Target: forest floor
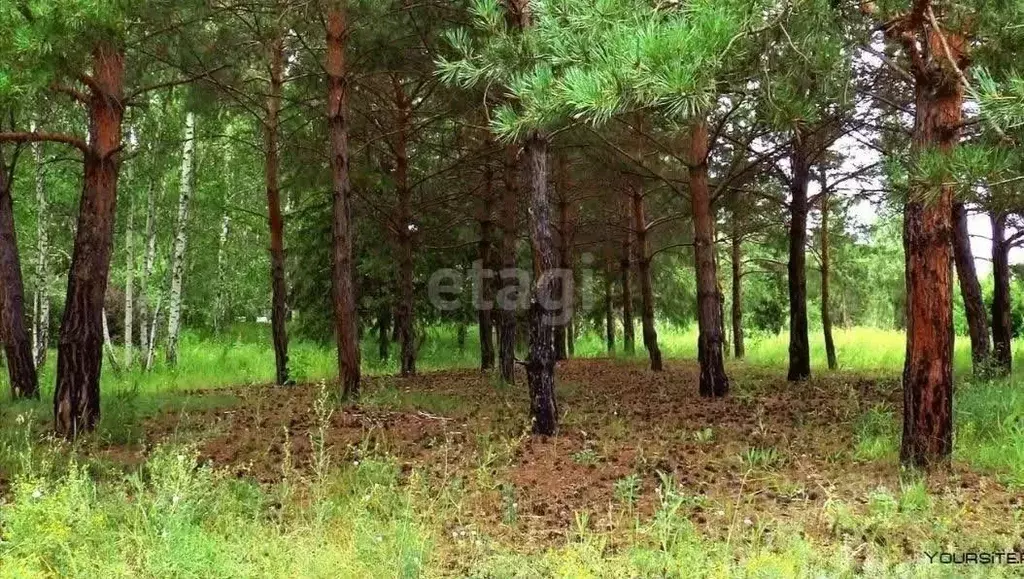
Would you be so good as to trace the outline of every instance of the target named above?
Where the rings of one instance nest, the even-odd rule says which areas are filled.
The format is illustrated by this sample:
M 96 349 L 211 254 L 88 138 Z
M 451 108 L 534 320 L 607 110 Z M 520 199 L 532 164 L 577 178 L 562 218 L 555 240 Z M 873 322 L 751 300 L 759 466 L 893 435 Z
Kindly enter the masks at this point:
M 818 372 L 807 383 L 788 383 L 778 367 L 731 363 L 732 393 L 723 400 L 702 399 L 697 393 L 698 367 L 693 361 L 669 360 L 665 372 L 651 373 L 641 359 L 584 359 L 560 363 L 556 374 L 561 429 L 555 438 L 529 435 L 524 374 L 511 387 L 470 368 L 430 371 L 414 377 L 368 376 L 359 406 L 337 404 L 333 387 L 323 382 L 284 387 L 258 385 L 120 393 L 107 398 L 103 429 L 73 449 L 45 440 L 45 420 L 33 421 L 33 409 L 6 416 L 0 444 L 0 577 L 45 574 L 80 576 L 462 576 L 495 577 L 597 576 L 955 576 L 964 569 L 931 561 L 928 554 L 1024 551 L 1024 517 L 1020 490 L 1024 481 L 1024 399 L 1013 382 L 962 383 L 957 392 L 957 447 L 951 469 L 933 473 L 905 470 L 898 463 L 900 388 L 892 371 Z M 1013 576 L 1012 566 L 987 566 L 973 571 Z
M 693 362 L 670 362 L 665 372 L 651 373 L 638 361 L 595 359 L 563 362 L 558 367 L 559 436 L 533 438 L 524 428 L 525 388 L 501 386 L 492 377 L 473 370 L 437 371 L 410 378 L 371 377 L 366 380 L 363 405 L 334 408 L 322 385 L 244 387 L 184 393 L 192 410 L 171 409 L 145 420 L 143 441 L 96 450 L 120 463 L 137 465 L 156 444 L 195 443 L 201 461 L 268 486 L 310 475 L 325 462 L 357 465 L 365 456 L 385 456 L 397 464 L 403 480 L 415 472 L 436 488 L 456 486 L 460 489 L 458 513 L 442 523 L 442 537 L 483 534 L 528 553 L 559 547 L 582 531 L 603 533 L 610 549 L 626 548 L 636 537 L 619 531 L 653 519 L 665 506 L 665 490 L 670 486 L 686 497 L 673 513 L 709 541 L 765 541 L 795 533 L 811 543 L 846 547 L 856 570 L 873 556 L 869 545 L 907 562 L 926 560 L 925 551 L 998 544 L 1000 549 L 1024 550 L 1020 513 L 1022 498 L 996 473 L 987 474 L 958 459 L 949 471 L 929 474 L 903 471 L 896 460 L 897 437 L 890 414 L 901 404 L 898 380 L 857 374 L 827 374 L 799 384 L 788 383 L 775 369 L 744 367 L 733 371 L 733 393 L 728 399 L 704 399 L 697 395 L 698 368 Z

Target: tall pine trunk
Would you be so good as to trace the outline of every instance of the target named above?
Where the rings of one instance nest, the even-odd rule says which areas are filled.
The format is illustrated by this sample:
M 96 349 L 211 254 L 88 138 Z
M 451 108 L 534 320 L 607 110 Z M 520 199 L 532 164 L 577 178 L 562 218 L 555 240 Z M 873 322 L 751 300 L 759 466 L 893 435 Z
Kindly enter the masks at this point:
M 332 179 L 332 295 L 338 368 L 343 397 L 358 398 L 361 377 L 356 300 L 353 276 L 353 254 L 354 230 L 352 211 L 348 136 L 349 120 L 346 48 L 348 30 L 345 0 L 335 0 L 327 16 L 327 49 L 326 68 L 328 80 L 328 100 L 327 115 L 330 144 Z M 382 343 L 387 337 L 386 327 L 382 333 Z M 386 344 L 383 353 L 386 359 Z
M 0 149 L 0 332 L 6 357 L 12 398 L 39 398 L 39 390 L 32 342 L 25 326 L 24 288 L 14 218 L 12 191 L 14 170 L 13 163 L 9 171 Z
M 45 364 L 49 341 L 51 300 L 50 295 L 49 240 L 47 224 L 48 210 L 48 201 L 46 189 L 42 143 L 33 143 L 32 148 L 34 161 L 37 219 L 36 223 L 37 241 L 37 252 L 35 268 L 35 295 L 33 299 L 33 354 L 36 367 L 41 367 Z
M 613 284 L 613 261 L 609 255 L 605 265 L 603 278 L 604 288 L 604 313 L 606 349 L 608 354 L 613 354 L 615 351 L 615 328 L 614 307 Z
M 186 113 L 185 136 L 182 155 L 181 178 L 177 217 L 171 260 L 171 284 L 168 308 L 168 316 L 166 357 L 168 365 L 173 367 L 177 364 L 178 344 L 180 329 L 183 283 L 185 264 L 185 253 L 187 242 L 187 226 L 189 211 L 189 204 L 193 193 L 196 139 L 195 133 L 196 121 L 194 113 L 190 111 Z
M 285 268 L 284 228 L 279 177 L 280 149 L 279 142 L 280 120 L 283 92 L 284 58 L 284 38 L 279 35 L 272 40 L 269 48 L 270 80 L 266 106 L 267 113 L 264 126 L 265 178 L 269 219 L 272 298 L 271 317 L 273 346 L 275 354 L 276 384 L 281 385 L 289 384 L 287 321 L 287 288 Z
M 961 293 L 963 299 L 971 344 L 973 370 L 975 375 L 983 375 L 987 368 L 990 353 L 989 326 L 980 284 L 971 247 L 967 221 L 967 210 L 963 202 L 954 202 L 952 219 L 953 229 L 953 248 L 954 260 Z
M 745 358 L 745 349 L 743 323 L 742 284 L 742 237 L 736 215 L 732 215 L 731 262 L 731 289 L 732 293 L 731 314 L 731 319 L 733 335 L 734 353 L 736 359 L 741 360 Z
M 805 380 L 810 377 L 810 359 L 806 280 L 806 257 L 808 198 L 808 188 L 810 176 L 810 157 L 808 136 L 804 130 L 798 128 L 794 131 L 793 152 L 790 158 L 792 171 L 790 213 L 788 280 L 790 314 L 789 359 L 788 380 L 793 381 Z
M 944 184 L 938 192 L 917 186 L 911 189 L 905 208 L 903 241 L 906 261 L 907 348 L 903 374 L 904 406 L 901 461 L 918 466 L 927 466 L 948 461 L 952 450 L 953 336 L 951 255 L 953 187 Z M 950 155 L 957 144 L 962 119 L 963 89 L 958 79 L 949 74 L 943 61 L 917 67 L 915 88 L 916 106 L 912 148 L 918 155 L 934 149 Z M 947 42 L 955 59 L 961 60 L 966 40 L 950 33 L 943 41 L 936 30 L 928 30 L 929 46 L 940 46 Z
M 691 125 L 689 165 L 689 176 L 692 212 L 694 227 L 695 262 L 697 278 L 698 318 L 699 335 L 698 342 L 698 357 L 700 368 L 699 390 L 702 397 L 721 397 L 727 395 L 729 390 L 729 381 L 724 369 L 722 327 L 717 278 L 714 239 L 714 217 L 708 178 L 709 136 L 706 121 L 700 120 Z
M 637 273 L 640 283 L 642 308 L 641 315 L 643 342 L 649 356 L 651 371 L 663 371 L 662 355 L 658 343 L 655 321 L 654 295 L 651 268 L 651 256 L 645 207 L 645 195 L 642 178 L 637 178 L 631 193 L 631 200 L 633 219 L 633 227 L 636 237 Z
M 622 208 L 623 236 L 620 258 L 620 274 L 623 335 L 623 344 L 624 352 L 629 356 L 635 355 L 635 337 L 633 307 L 632 282 L 631 276 L 634 232 L 629 199 L 627 197 L 624 201 Z
M 836 370 L 838 366 L 832 328 L 830 301 L 830 272 L 831 268 L 830 257 L 830 248 L 829 227 L 830 193 L 823 172 L 821 183 L 821 314 L 827 361 L 829 370 Z
M 1001 375 L 1008 375 L 1012 368 L 1012 334 L 1009 254 L 1010 244 L 1007 242 L 1005 232 L 1006 214 L 1000 212 L 991 214 L 992 232 L 992 255 L 994 286 L 992 308 L 993 356 L 994 370 Z
M 572 256 L 571 206 L 569 192 L 570 184 L 568 164 L 564 153 L 559 153 L 557 157 L 558 183 L 557 187 L 558 203 L 558 258 L 559 266 L 562 270 L 572 272 L 573 267 Z M 567 306 L 571 301 L 575 286 L 565 283 L 566 277 L 559 274 L 556 284 L 556 291 L 560 301 L 559 315 L 560 321 L 554 326 L 554 337 L 556 360 L 564 360 L 568 358 L 569 325 L 571 321 L 571 308 Z
M 399 78 L 396 73 L 393 77 L 393 86 L 397 116 L 393 147 L 395 158 L 395 181 L 398 202 L 396 221 L 396 234 L 398 246 L 398 267 L 399 299 L 396 320 L 398 331 L 400 354 L 400 373 L 403 377 L 416 374 L 417 343 L 415 332 L 414 255 L 414 238 L 416 234 L 412 220 L 412 192 L 408 179 L 409 158 L 408 153 L 408 134 L 411 122 L 411 105 Z
M 57 380 L 54 398 L 55 431 L 61 436 L 72 438 L 95 427 L 100 415 L 100 396 L 99 381 L 102 364 L 102 313 L 111 256 L 119 164 L 119 154 L 122 143 L 124 55 L 121 49 L 101 41 L 92 52 L 91 94 L 88 102 L 89 130 L 88 150 L 84 157 L 83 187 L 59 342 Z
M 510 145 L 506 150 L 503 175 L 504 186 L 501 199 L 500 218 L 502 232 L 501 249 L 501 262 L 503 270 L 514 270 L 516 266 L 518 224 L 518 206 L 519 184 L 517 150 Z M 508 385 L 514 382 L 514 369 L 517 326 L 516 322 L 518 297 L 518 292 L 525 290 L 514 286 L 515 276 L 508 278 L 501 277 L 501 283 L 498 337 L 499 341 L 499 364 L 501 380 Z
M 557 429 L 557 407 L 554 388 L 555 354 L 552 317 L 558 314 L 550 307 L 557 301 L 555 278 L 557 264 L 551 224 L 548 188 L 548 137 L 535 130 L 524 142 L 530 183 L 529 202 L 529 224 L 533 253 L 535 274 L 531 289 L 529 319 L 530 331 L 529 352 L 526 362 L 526 367 L 531 403 L 531 414 L 534 434 L 553 435 Z
M 478 257 L 481 269 L 487 274 L 494 270 L 493 255 L 493 230 L 494 226 L 493 217 L 493 172 L 491 167 L 488 163 L 484 168 L 484 190 L 478 211 L 477 219 L 480 230 L 480 238 L 478 244 Z M 480 348 L 480 365 L 481 371 L 487 371 L 493 369 L 495 364 L 495 356 L 492 325 L 493 317 L 493 308 L 484 306 L 493 302 L 494 280 L 485 275 L 479 278 L 480 285 L 479 290 L 480 302 L 477 306 L 478 325 Z

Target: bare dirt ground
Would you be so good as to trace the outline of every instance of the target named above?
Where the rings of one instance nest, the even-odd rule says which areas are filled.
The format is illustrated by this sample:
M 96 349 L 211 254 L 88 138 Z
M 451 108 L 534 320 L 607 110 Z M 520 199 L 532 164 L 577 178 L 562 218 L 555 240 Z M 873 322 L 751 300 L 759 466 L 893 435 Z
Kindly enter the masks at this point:
M 684 515 L 709 534 L 725 534 L 736 525 L 791 524 L 812 535 L 833 535 L 825 507 L 834 500 L 860 508 L 876 488 L 901 489 L 901 472 L 894 458 L 859 462 L 854 455 L 858 419 L 871 407 L 900 408 L 898 381 L 830 374 L 793 385 L 772 370 L 747 367 L 733 369 L 733 395 L 721 400 L 701 399 L 697 392 L 698 369 L 692 362 L 671 362 L 664 373 L 651 373 L 642 364 L 608 360 L 582 360 L 560 363 L 557 374 L 561 424 L 558 437 L 529 437 L 526 422 L 525 376 L 520 375 L 514 387 L 499 387 L 492 378 L 471 370 L 437 372 L 406 379 L 379 377 L 365 379 L 363 405 L 335 409 L 324 432 L 333 465 L 356 460 L 368 452 L 392 454 L 407 474 L 414 469 L 447 484 L 458 478 L 468 490 L 464 520 L 489 527 L 507 517 L 509 500 L 514 501 L 521 529 L 540 542 L 569 534 L 579 511 L 593 513 L 589 524 L 610 526 L 623 505 L 641 516 L 652 513 L 659 499 L 657 489 L 662 476 L 671 474 L 685 493 L 696 497 Z M 312 468 L 313 438 L 323 422 L 315 410 L 319 385 L 289 387 L 246 387 L 230 391 L 240 400 L 236 405 L 155 416 L 144 427 L 149 445 L 173 438 L 197 439 L 202 457 L 237 474 L 269 483 L 281 478 L 286 463 L 299 471 Z M 993 479 L 955 463 L 951 473 L 927 477 L 929 492 L 955 507 L 957 523 L 964 531 L 989 526 L 1017 508 L 1018 498 Z

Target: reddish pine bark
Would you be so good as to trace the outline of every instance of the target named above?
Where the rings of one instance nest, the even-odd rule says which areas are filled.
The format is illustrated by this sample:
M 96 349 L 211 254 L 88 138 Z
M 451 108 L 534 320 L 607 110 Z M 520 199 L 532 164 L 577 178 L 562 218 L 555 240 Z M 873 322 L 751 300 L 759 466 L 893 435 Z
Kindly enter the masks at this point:
M 821 312 L 823 329 L 828 367 L 831 370 L 836 370 L 838 366 L 833 336 L 830 303 L 830 251 L 829 228 L 829 211 L 830 195 L 824 178 L 822 178 L 821 209 L 822 219 L 821 234 Z
M 971 344 L 973 370 L 976 375 L 983 375 L 987 369 L 990 352 L 989 337 L 989 326 L 981 289 L 971 248 L 967 220 L 967 212 L 963 202 L 954 202 L 953 207 L 953 250 L 957 276 L 964 304 Z
M 731 319 L 733 332 L 734 352 L 735 358 L 741 360 L 745 357 L 745 351 L 744 334 L 742 322 L 743 315 L 742 298 L 742 238 L 736 216 L 733 214 L 733 227 L 731 245 L 731 259 L 732 281 L 731 288 L 732 292 Z
M 96 427 L 100 414 L 100 396 L 99 381 L 102 364 L 102 313 L 111 256 L 124 105 L 124 55 L 121 49 L 102 41 L 93 49 L 92 56 L 91 92 L 87 105 L 90 136 L 84 157 L 84 180 L 59 340 L 57 378 L 54 400 L 55 429 L 58 435 L 71 439 Z
M 701 395 L 707 397 L 721 397 L 727 395 L 729 390 L 729 381 L 724 369 L 722 325 L 715 259 L 714 232 L 714 221 L 708 177 L 709 134 L 706 122 L 699 120 L 691 126 L 689 175 L 692 213 L 694 226 L 695 262 L 697 276 L 698 322 L 699 331 L 698 348 L 698 357 L 700 368 L 699 390 Z
M 13 162 L 9 172 L 0 149 L 0 337 L 3 341 L 7 362 L 12 399 L 39 398 L 38 383 L 30 336 L 25 327 L 24 304 L 24 289 L 15 226 L 12 193 Z
M 904 400 L 904 424 L 900 459 L 905 463 L 924 467 L 947 462 L 952 451 L 953 337 L 952 302 L 952 186 L 942 186 L 938 192 L 912 188 L 904 211 L 904 247 L 906 259 L 907 311 L 907 348 L 903 376 Z M 949 74 L 943 58 L 915 67 L 916 116 L 912 147 L 917 154 L 932 149 L 949 154 L 957 144 L 962 117 L 963 89 L 958 79 Z M 947 33 L 946 39 L 955 59 L 962 61 L 965 39 Z M 929 46 L 939 47 L 943 44 L 937 33 L 929 29 L 926 33 Z
M 352 221 L 352 211 L 348 137 L 348 104 L 347 65 L 345 56 L 348 28 L 344 2 L 337 1 L 327 15 L 327 42 L 326 69 L 328 86 L 327 115 L 331 157 L 332 183 L 332 296 L 339 376 L 343 397 L 358 398 L 361 378 L 356 300 L 353 276 L 353 249 L 354 225 Z M 387 358 L 387 326 L 381 323 L 381 357 Z M 382 311 L 388 312 L 386 305 Z
M 644 345 L 649 355 L 651 371 L 663 371 L 662 355 L 658 343 L 655 321 L 654 296 L 651 269 L 651 256 L 644 199 L 644 191 L 642 187 L 642 179 L 638 179 L 631 192 L 631 201 L 633 216 L 633 228 L 636 234 L 637 273 L 640 283 L 642 307 L 641 311 L 642 333 Z
M 553 323 L 551 318 L 558 313 L 550 308 L 557 299 L 554 274 L 557 264 L 551 224 L 548 188 L 548 138 L 535 130 L 524 143 L 530 182 L 529 205 L 529 226 L 534 258 L 535 277 L 532 284 L 529 317 L 530 332 L 529 353 L 525 364 L 531 401 L 531 414 L 534 434 L 553 435 L 557 429 L 557 408 L 554 389 L 555 356 Z
M 992 309 L 993 356 L 994 370 L 1001 375 L 1008 375 L 1012 368 L 1012 332 L 1009 257 L 1010 244 L 1006 241 L 1005 228 L 1006 213 L 995 213 L 991 215 L 992 229 L 992 255 L 994 286 Z
M 271 315 L 272 334 L 275 357 L 276 383 L 281 386 L 289 383 L 287 321 L 287 291 L 285 267 L 284 228 L 279 177 L 280 151 L 279 146 L 280 112 L 282 104 L 284 65 L 284 40 L 280 36 L 272 40 L 269 50 L 270 70 L 270 83 L 267 98 L 267 115 L 264 128 L 265 178 L 269 223 L 272 300 Z

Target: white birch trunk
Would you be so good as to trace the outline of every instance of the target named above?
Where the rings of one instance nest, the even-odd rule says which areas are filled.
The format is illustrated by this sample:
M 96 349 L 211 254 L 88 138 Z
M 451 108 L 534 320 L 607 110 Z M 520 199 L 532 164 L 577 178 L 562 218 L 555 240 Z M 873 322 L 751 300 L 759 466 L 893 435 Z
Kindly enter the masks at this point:
M 217 287 L 216 301 L 214 313 L 214 320 L 215 332 L 219 333 L 220 329 L 220 325 L 226 313 L 226 301 L 225 270 L 224 266 L 226 250 L 226 245 L 230 230 L 230 217 L 226 209 L 222 217 L 220 234 L 218 242 L 217 267 Z
M 131 367 L 133 362 L 134 292 L 134 274 L 135 264 L 134 241 L 134 199 L 129 197 L 128 218 L 125 235 L 126 255 L 124 332 L 124 367 L 127 369 Z
M 184 261 L 189 200 L 192 194 L 195 147 L 195 114 L 189 111 L 186 116 L 185 139 L 182 157 L 181 182 L 176 229 L 174 238 L 171 265 L 171 283 L 168 321 L 167 350 L 166 354 L 168 365 L 176 365 L 181 312 L 181 298 L 184 268 Z
M 149 301 L 149 283 L 155 263 L 156 251 L 156 232 L 155 228 L 157 187 L 150 183 L 147 199 L 147 212 L 145 228 L 145 245 L 143 261 L 143 267 L 140 278 L 140 291 L 141 299 L 139 304 L 140 336 L 140 349 L 144 354 L 148 353 L 150 346 L 148 339 L 149 333 L 148 329 L 152 322 L 148 307 Z
M 49 337 L 50 315 L 50 303 L 49 290 L 50 280 L 48 256 L 50 251 L 46 221 L 48 211 L 43 164 L 43 152 L 41 143 L 33 143 L 32 148 L 35 165 L 35 182 L 37 209 L 37 256 L 35 272 L 35 290 L 33 298 L 33 324 L 32 328 L 33 348 L 33 357 L 38 368 L 45 363 Z M 36 130 L 35 123 L 32 123 L 32 131 Z

